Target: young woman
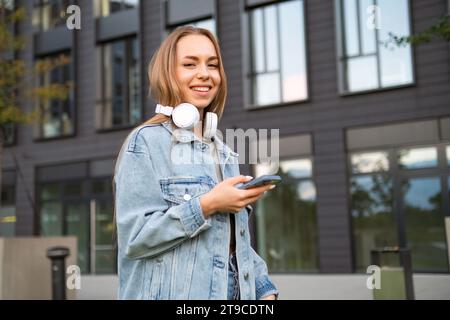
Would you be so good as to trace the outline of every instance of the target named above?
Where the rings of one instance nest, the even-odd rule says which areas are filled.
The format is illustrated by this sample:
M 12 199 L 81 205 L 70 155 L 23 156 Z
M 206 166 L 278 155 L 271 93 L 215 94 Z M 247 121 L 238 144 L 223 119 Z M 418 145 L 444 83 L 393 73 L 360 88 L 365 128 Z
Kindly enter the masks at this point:
M 236 184 L 248 181 L 250 177 L 245 177 L 239 174 L 237 155 L 224 144 L 214 132 L 214 116 L 206 127 L 201 120 L 214 114 L 220 117 L 224 108 L 227 90 L 226 81 L 219 46 L 214 36 L 208 30 L 191 27 L 181 27 L 172 32 L 163 42 L 150 63 L 148 74 L 151 95 L 161 106 L 157 106 L 157 112 L 162 112 L 132 131 L 123 145 L 116 164 L 114 182 L 118 241 L 119 299 L 275 299 L 279 293 L 269 278 L 266 264 L 251 247 L 248 224 L 249 204 L 259 199 L 272 185 L 243 190 L 236 188 Z M 200 118 L 191 130 L 175 126 L 175 110 L 182 110 L 182 103 L 191 103 Z M 191 114 L 179 111 L 178 122 L 187 120 Z

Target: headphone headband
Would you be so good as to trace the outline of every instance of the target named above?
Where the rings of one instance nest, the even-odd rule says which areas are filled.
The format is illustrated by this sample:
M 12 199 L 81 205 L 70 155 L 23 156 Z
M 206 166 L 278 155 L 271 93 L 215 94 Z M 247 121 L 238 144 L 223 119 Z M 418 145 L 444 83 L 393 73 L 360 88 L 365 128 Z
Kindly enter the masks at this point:
M 160 105 L 161 104 L 157 104 L 156 106 L 155 113 L 159 113 L 163 114 L 167 116 L 171 116 L 173 111 L 173 107 Z

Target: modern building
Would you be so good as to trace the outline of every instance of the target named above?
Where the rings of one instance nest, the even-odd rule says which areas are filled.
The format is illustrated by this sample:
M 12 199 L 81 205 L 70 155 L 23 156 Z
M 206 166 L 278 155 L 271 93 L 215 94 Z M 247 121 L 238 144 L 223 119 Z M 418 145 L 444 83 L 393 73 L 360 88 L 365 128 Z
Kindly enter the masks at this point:
M 286 298 L 371 298 L 372 292 L 366 288 L 367 268 L 371 263 L 371 250 L 383 247 L 404 247 L 410 249 L 417 298 L 450 298 L 449 240 L 450 216 L 450 44 L 439 39 L 417 46 L 397 46 L 389 41 L 389 33 L 402 36 L 424 30 L 450 11 L 450 2 L 444 0 L 141 0 L 16 1 L 15 6 L 25 6 L 30 18 L 16 26 L 17 34 L 29 37 L 27 49 L 17 55 L 31 67 L 38 60 L 64 57 L 69 63 L 60 66 L 41 79 L 42 84 L 73 82 L 70 98 L 66 101 L 51 101 L 41 104 L 41 119 L 36 125 L 21 125 L 11 129 L 3 157 L 2 206 L 0 213 L 0 236 L 51 236 L 74 235 L 78 236 L 78 264 L 88 280 L 115 283 L 115 248 L 113 244 L 113 208 L 111 184 L 114 162 L 123 141 L 130 130 L 153 115 L 155 103 L 148 96 L 147 67 L 153 53 L 170 30 L 180 25 L 191 24 L 211 29 L 220 41 L 229 87 L 227 105 L 219 128 L 279 129 L 280 173 L 285 182 L 259 201 L 252 216 L 252 227 L 256 250 L 268 261 L 269 269 Z M 79 5 L 82 29 L 68 29 L 65 21 L 76 11 L 65 12 L 70 4 Z M 245 164 L 241 171 L 258 176 L 271 168 L 263 164 Z M 28 103 L 23 106 L 30 110 L 35 105 Z

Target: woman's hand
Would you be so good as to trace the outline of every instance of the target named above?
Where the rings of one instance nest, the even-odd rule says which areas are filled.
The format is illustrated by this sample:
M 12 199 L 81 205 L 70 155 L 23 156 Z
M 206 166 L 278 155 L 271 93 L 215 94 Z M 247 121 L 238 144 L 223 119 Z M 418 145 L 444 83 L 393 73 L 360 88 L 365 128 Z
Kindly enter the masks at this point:
M 227 179 L 218 184 L 210 191 L 200 197 L 200 204 L 205 218 L 208 218 L 212 214 L 217 211 L 237 213 L 245 206 L 256 201 L 262 196 L 264 192 L 272 188 L 271 184 L 253 188 L 246 190 L 239 189 L 234 186 L 237 184 L 246 182 L 252 179 L 252 177 L 240 175 L 232 178 Z
M 276 300 L 276 296 L 272 294 L 273 295 L 271 295 L 261 298 L 261 300 Z

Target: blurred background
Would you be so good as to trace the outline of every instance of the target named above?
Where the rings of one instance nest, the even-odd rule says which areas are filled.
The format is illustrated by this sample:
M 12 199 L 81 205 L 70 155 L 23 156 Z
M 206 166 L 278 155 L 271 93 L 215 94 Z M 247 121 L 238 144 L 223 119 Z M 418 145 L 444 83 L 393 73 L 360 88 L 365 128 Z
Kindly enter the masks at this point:
M 0 299 L 51 299 L 50 261 L 45 255 L 49 245 L 65 245 L 72 251 L 65 264 L 78 264 L 81 272 L 81 289 L 68 291 L 69 299 L 115 299 L 118 285 L 113 217 L 112 175 L 116 156 L 127 134 L 135 127 L 153 115 L 155 102 L 148 97 L 147 66 L 154 51 L 173 28 L 187 24 L 207 28 L 217 36 L 221 46 L 229 90 L 226 108 L 219 128 L 280 129 L 280 173 L 285 181 L 258 202 L 250 219 L 255 249 L 266 260 L 271 274 L 281 293 L 280 299 L 340 299 L 407 298 L 406 292 L 412 288 L 415 299 L 450 299 L 449 247 L 450 225 L 450 0 L 136 0 L 63 0 L 7 1 L 1 0 L 2 28 L 0 34 L 1 78 L 0 123 L 1 127 Z M 368 268 L 375 261 L 380 265 L 385 296 L 378 296 L 367 286 Z M 244 174 L 261 175 L 269 169 L 263 164 L 243 164 L 241 170 Z M 77 28 L 76 11 L 66 12 L 71 3 L 78 6 L 80 23 Z M 400 260 L 402 249 L 407 249 L 410 259 Z M 382 257 L 376 261 L 376 250 Z

